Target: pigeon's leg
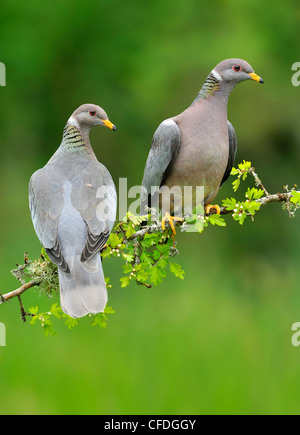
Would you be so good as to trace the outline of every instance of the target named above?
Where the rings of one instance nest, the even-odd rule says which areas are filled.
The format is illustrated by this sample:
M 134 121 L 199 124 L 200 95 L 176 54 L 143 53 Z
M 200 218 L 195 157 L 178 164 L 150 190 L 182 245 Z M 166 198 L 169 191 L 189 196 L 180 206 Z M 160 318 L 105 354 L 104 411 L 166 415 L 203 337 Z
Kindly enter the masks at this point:
M 163 231 L 165 231 L 165 225 L 166 221 L 168 221 L 170 225 L 172 232 L 172 236 L 174 240 L 176 233 L 174 222 L 183 222 L 183 218 L 174 216 L 172 216 L 168 213 L 166 213 L 161 223 Z
M 216 214 L 220 214 L 221 212 L 220 206 L 216 205 L 209 204 L 205 206 L 205 213 L 208 215 Z

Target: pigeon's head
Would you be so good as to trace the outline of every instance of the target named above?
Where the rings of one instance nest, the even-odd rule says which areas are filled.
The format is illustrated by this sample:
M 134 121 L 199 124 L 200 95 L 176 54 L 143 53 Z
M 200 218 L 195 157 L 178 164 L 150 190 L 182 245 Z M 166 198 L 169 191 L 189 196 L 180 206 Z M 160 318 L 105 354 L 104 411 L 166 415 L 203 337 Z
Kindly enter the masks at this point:
M 251 79 L 256 81 L 260 83 L 264 83 L 263 79 L 256 74 L 255 74 L 253 69 L 249 63 L 244 60 L 240 59 L 228 59 L 223 61 L 216 66 L 212 72 L 212 74 L 216 76 L 221 82 L 227 82 L 234 86 L 240 82 Z
M 70 117 L 68 123 L 75 126 L 80 129 L 89 129 L 93 127 L 98 125 L 105 126 L 113 130 L 117 129 L 115 125 L 110 122 L 106 113 L 102 108 L 96 105 L 90 104 L 84 104 L 77 109 Z

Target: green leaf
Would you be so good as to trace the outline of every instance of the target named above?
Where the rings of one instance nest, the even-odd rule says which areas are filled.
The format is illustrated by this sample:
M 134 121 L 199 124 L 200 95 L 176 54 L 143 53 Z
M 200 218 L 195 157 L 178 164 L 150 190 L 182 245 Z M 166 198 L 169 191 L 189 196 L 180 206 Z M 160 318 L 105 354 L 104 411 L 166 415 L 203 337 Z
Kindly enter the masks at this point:
M 223 206 L 226 207 L 227 210 L 234 210 L 236 207 L 237 202 L 235 198 L 227 198 L 223 200 L 222 203 Z
M 70 330 L 76 326 L 78 325 L 78 320 L 71 317 L 65 314 L 64 313 L 63 318 L 67 319 L 65 320 L 65 324 L 68 328 Z
M 140 257 L 141 261 L 149 266 L 151 266 L 154 262 L 154 260 L 145 252 L 143 252 Z
M 113 248 L 115 248 L 122 244 L 123 240 L 116 234 L 115 233 L 111 233 L 107 243 L 109 245 Z
M 226 226 L 226 222 L 225 221 L 219 214 L 214 214 L 207 217 L 207 218 L 212 225 L 225 226 Z
M 238 166 L 241 171 L 248 171 L 251 167 L 251 165 L 252 167 L 251 162 L 243 160 L 243 163 L 240 163 Z
M 156 248 L 153 252 L 152 256 L 154 260 L 158 260 L 161 256 L 161 252 L 157 249 Z
M 58 334 L 54 331 L 52 322 L 48 320 L 45 320 L 42 325 L 42 326 L 44 329 L 44 333 L 46 337 L 50 335 L 54 336 Z
M 300 192 L 298 191 L 293 191 L 292 194 L 292 196 L 290 200 L 293 204 L 297 204 L 300 205 Z
M 136 279 L 141 282 L 145 282 L 147 281 L 149 276 L 147 272 L 145 270 L 141 270 L 137 275 Z
M 130 264 L 125 264 L 127 265 L 123 265 L 123 271 L 126 275 L 126 273 L 131 273 L 133 270 L 133 266 Z
M 126 277 L 121 277 L 120 280 L 121 284 L 121 288 L 125 288 L 126 287 L 130 284 L 130 280 L 129 276 L 124 276 Z
M 112 307 L 108 306 L 107 305 L 104 311 L 105 314 L 115 314 L 116 312 Z
M 259 199 L 264 195 L 264 191 L 261 189 L 251 188 L 253 189 L 248 188 L 247 193 L 246 191 L 245 197 L 250 200 L 253 199 Z
M 57 318 L 61 319 L 62 315 L 62 310 L 60 306 L 59 307 L 57 303 L 56 303 L 52 305 L 50 310 L 51 314 L 55 316 Z
M 247 216 L 245 212 L 236 212 L 238 213 L 234 213 L 233 216 L 234 220 L 238 221 L 240 225 L 244 225 L 243 224 Z
M 245 207 L 247 208 L 247 211 L 253 215 L 255 214 L 255 212 L 259 210 L 261 206 L 261 204 L 255 201 L 251 201 L 249 204 L 245 203 Z
M 28 310 L 30 314 L 37 315 L 38 313 L 38 306 L 34 307 L 30 307 Z
M 205 212 L 204 207 L 200 204 L 196 206 L 194 210 L 194 214 L 198 215 L 199 216 L 204 216 Z
M 162 258 L 158 261 L 157 266 L 158 264 L 158 268 L 159 267 L 162 269 L 164 269 L 167 265 L 169 263 L 166 259 Z
M 133 255 L 129 254 L 127 254 L 123 253 L 122 255 L 123 259 L 130 263 L 133 261 L 134 257 Z
M 239 174 L 241 172 L 239 170 L 233 167 L 231 171 L 230 175 L 234 176 Z
M 191 214 L 193 215 L 190 215 L 185 218 L 185 222 L 188 224 L 194 224 L 196 222 L 197 216 L 196 214 Z
M 40 316 L 36 315 L 33 317 L 32 318 L 29 323 L 32 325 L 35 325 L 37 321 L 39 318 L 39 317 Z
M 238 189 L 240 185 L 240 178 L 237 179 L 232 183 L 234 192 L 236 192 Z
M 181 279 L 184 279 L 185 272 L 182 268 L 181 265 L 174 263 L 170 263 L 170 269 L 171 273 L 172 273 L 177 277 Z
M 158 285 L 161 284 L 163 280 L 167 275 L 167 273 L 159 267 L 156 265 L 149 269 L 150 279 L 150 283 L 151 281 L 154 285 Z
M 130 223 L 127 228 L 126 233 L 126 237 L 128 238 L 132 236 L 136 231 L 135 230 L 135 226 L 131 223 Z
M 170 257 L 169 256 L 169 253 L 170 249 L 168 245 L 164 244 L 165 245 L 159 245 L 157 246 L 157 250 L 166 258 Z
M 207 226 L 206 221 L 205 222 L 204 218 L 198 218 L 196 221 L 195 226 L 195 230 L 200 233 L 204 232 L 203 231 L 205 226 Z
M 102 258 L 106 258 L 110 256 L 112 254 L 112 250 L 110 246 L 107 247 L 102 251 L 101 256 Z
M 145 221 L 145 216 L 136 216 L 129 212 L 128 211 L 127 215 L 129 219 L 132 223 L 135 226 L 141 224 L 141 221 L 142 223 L 144 219 Z
M 107 325 L 107 319 L 104 313 L 97 313 L 99 314 L 95 315 L 91 324 L 91 326 L 96 326 L 96 325 L 100 327 L 101 328 L 105 328 Z
M 153 233 L 151 234 L 145 234 L 144 238 L 142 242 L 142 246 L 147 247 L 149 247 L 155 244 L 157 244 L 161 237 L 161 236 L 162 235 Z

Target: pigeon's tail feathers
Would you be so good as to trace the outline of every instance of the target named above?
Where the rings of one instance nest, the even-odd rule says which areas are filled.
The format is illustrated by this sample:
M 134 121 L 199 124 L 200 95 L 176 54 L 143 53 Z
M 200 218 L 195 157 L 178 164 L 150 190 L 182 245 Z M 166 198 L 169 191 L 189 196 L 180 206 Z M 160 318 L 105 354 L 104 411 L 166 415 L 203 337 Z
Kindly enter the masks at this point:
M 61 306 L 63 312 L 74 318 L 80 318 L 90 313 L 95 314 L 102 312 L 105 308 L 108 299 L 106 286 L 101 261 L 101 256 L 98 254 L 84 263 L 80 262 L 80 256 L 68 257 L 66 259 L 70 269 L 70 274 L 66 273 L 59 269 L 60 296 Z

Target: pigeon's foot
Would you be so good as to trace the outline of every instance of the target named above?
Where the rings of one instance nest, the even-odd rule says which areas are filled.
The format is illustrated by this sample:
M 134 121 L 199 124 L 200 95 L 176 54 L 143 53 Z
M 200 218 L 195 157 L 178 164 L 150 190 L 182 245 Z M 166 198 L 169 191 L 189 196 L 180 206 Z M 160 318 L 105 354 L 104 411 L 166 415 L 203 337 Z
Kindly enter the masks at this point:
M 168 212 L 164 215 L 166 216 L 163 218 L 161 223 L 163 231 L 165 231 L 165 227 L 166 221 L 168 221 L 170 225 L 172 232 L 172 236 L 174 240 L 176 233 L 174 222 L 183 222 L 183 218 L 174 216 L 171 216 Z
M 216 205 L 209 204 L 205 206 L 205 213 L 208 215 L 216 214 L 220 214 L 221 212 L 220 206 Z

